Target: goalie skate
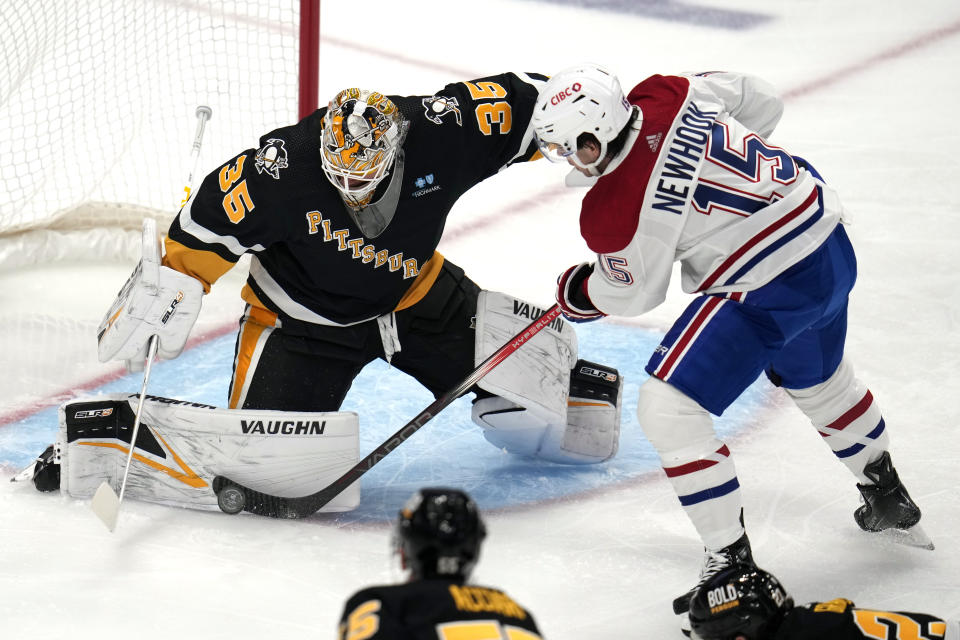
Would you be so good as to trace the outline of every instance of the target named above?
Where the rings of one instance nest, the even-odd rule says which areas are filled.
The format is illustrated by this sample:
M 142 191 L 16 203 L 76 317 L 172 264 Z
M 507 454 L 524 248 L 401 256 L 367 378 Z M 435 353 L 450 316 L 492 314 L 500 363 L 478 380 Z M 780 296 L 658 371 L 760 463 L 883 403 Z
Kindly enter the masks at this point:
M 11 478 L 10 482 L 23 482 L 32 481 L 37 489 L 42 492 L 54 491 L 59 489 L 60 477 L 60 468 L 55 445 L 51 445 L 25 468 Z

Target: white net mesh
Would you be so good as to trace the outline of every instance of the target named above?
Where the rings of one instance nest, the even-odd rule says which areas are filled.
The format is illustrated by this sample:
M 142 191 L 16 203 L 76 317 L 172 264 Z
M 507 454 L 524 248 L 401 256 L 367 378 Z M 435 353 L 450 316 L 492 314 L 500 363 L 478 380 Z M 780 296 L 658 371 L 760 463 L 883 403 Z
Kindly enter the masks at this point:
M 145 216 L 157 218 L 159 228 L 165 230 L 179 206 L 191 168 L 197 105 L 212 107 L 194 183 L 243 148 L 254 147 L 260 134 L 297 121 L 300 0 L 43 0 L 39 2 L 0 1 L 0 292 L 0 348 L 5 362 L 0 371 L 0 426 L 107 376 L 117 375 L 118 363 L 97 363 L 96 325 L 140 256 L 140 225 Z M 236 321 L 243 304 L 236 293 L 244 277 L 231 271 L 208 298 L 192 336 L 197 337 Z
M 0 138 L 5 146 L 0 162 L 0 269 L 23 263 L 31 258 L 21 255 L 5 263 L 4 258 L 23 251 L 2 250 L 3 243 L 30 230 L 43 230 L 34 244 L 65 237 L 49 230 L 106 229 L 138 229 L 143 215 L 155 216 L 163 229 L 176 212 L 190 167 L 189 157 L 196 126 L 195 109 L 202 104 L 213 108 L 195 180 L 241 149 L 255 145 L 259 135 L 297 120 L 298 0 L 229 2 L 219 0 L 46 0 L 37 3 L 3 2 L 0 11 Z

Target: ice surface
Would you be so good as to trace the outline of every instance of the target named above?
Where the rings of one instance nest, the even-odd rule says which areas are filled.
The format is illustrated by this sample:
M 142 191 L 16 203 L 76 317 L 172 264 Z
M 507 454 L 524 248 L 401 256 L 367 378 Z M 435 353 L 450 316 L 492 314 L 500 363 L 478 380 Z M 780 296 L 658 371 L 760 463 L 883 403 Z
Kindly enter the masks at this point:
M 851 300 L 848 356 L 879 402 L 891 432 L 893 460 L 924 513 L 924 527 L 938 547 L 931 552 L 883 543 L 858 530 L 851 515 L 859 500 L 852 478 L 782 393 L 761 381 L 717 423 L 736 460 L 756 560 L 779 575 L 798 601 L 845 596 L 862 605 L 960 617 L 960 524 L 957 421 L 960 405 L 958 276 L 952 259 L 960 246 L 960 210 L 956 197 L 960 132 L 953 114 L 960 92 L 960 9 L 953 0 L 765 2 L 633 3 L 629 12 L 599 1 L 595 8 L 524 1 L 493 1 L 458 9 L 454 4 L 365 2 L 367 20 L 358 22 L 345 3 L 323 3 L 320 95 L 357 85 L 392 93 L 429 93 L 449 82 L 507 70 L 552 72 L 584 59 L 605 63 L 629 86 L 653 73 L 721 69 L 754 72 L 779 86 L 787 98 L 786 114 L 771 141 L 809 159 L 838 190 L 854 217 L 850 233 L 858 253 L 860 277 Z M 692 584 L 700 563 L 700 544 L 635 421 L 636 389 L 651 348 L 689 299 L 675 287 L 662 307 L 641 318 L 609 320 L 579 327 L 582 356 L 617 365 L 627 378 L 621 455 L 606 465 L 573 469 L 512 458 L 489 446 L 469 420 L 465 399 L 447 409 L 366 476 L 360 510 L 290 522 L 173 509 L 125 500 L 116 532 L 109 534 L 85 504 L 4 481 L 53 439 L 57 402 L 70 395 L 139 389 L 140 379 L 95 364 L 94 348 L 59 335 L 56 344 L 1 344 L 4 365 L 0 371 L 0 633 L 37 638 L 94 638 L 127 632 L 143 638 L 333 637 L 344 598 L 363 585 L 395 579 L 388 552 L 389 520 L 412 489 L 423 484 L 457 484 L 473 492 L 486 512 L 490 532 L 476 579 L 505 588 L 533 611 L 548 638 L 680 637 L 669 603 Z M 474 189 L 453 212 L 440 250 L 484 287 L 503 290 L 548 304 L 557 272 L 590 256 L 577 234 L 578 191 L 562 188 L 563 168 L 537 163 L 512 169 Z M 133 266 L 57 264 L 0 274 L 0 313 L 72 317 L 68 329 L 83 337 L 94 326 Z M 346 401 L 361 417 L 361 447 L 371 448 L 418 413 L 432 399 L 413 382 L 383 365 L 365 370 Z M 232 351 L 232 334 L 201 341 L 177 360 L 156 366 L 150 393 L 223 405 Z M 216 334 L 235 322 L 240 275 L 231 273 L 208 298 L 197 334 Z M 640 4 L 669 5 L 644 12 Z

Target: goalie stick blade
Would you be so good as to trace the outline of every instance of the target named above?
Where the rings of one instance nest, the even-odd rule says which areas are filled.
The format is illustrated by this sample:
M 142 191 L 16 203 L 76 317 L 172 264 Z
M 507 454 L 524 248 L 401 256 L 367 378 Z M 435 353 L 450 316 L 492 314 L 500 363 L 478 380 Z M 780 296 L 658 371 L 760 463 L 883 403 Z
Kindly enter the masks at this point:
M 103 482 L 98 488 L 90 504 L 91 508 L 94 512 L 112 533 L 115 528 L 120 506 L 120 502 L 119 498 L 112 488 L 107 482 Z
M 882 540 L 890 542 L 933 551 L 935 547 L 931 539 L 921 527 L 920 525 L 915 525 L 908 529 L 889 528 L 873 534 Z

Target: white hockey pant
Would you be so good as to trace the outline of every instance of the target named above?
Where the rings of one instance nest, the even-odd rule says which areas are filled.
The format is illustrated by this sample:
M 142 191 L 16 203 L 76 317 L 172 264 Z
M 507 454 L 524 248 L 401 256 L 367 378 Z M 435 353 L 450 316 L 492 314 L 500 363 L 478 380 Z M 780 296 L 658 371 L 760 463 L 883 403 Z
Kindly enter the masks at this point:
M 677 495 L 683 508 L 698 532 L 706 548 L 718 550 L 731 544 L 743 535 L 744 530 L 740 520 L 742 502 L 735 466 L 727 446 L 717 438 L 711 415 L 695 401 L 671 385 L 652 376 L 640 386 L 637 414 L 643 432 L 659 454 L 663 468 Z
M 844 463 L 863 485 L 870 482 L 863 473 L 864 467 L 881 456 L 889 448 L 889 439 L 880 410 L 866 386 L 856 378 L 848 361 L 844 358 L 835 373 L 823 383 L 803 389 L 785 389 L 800 409 L 809 419 L 839 460 Z

